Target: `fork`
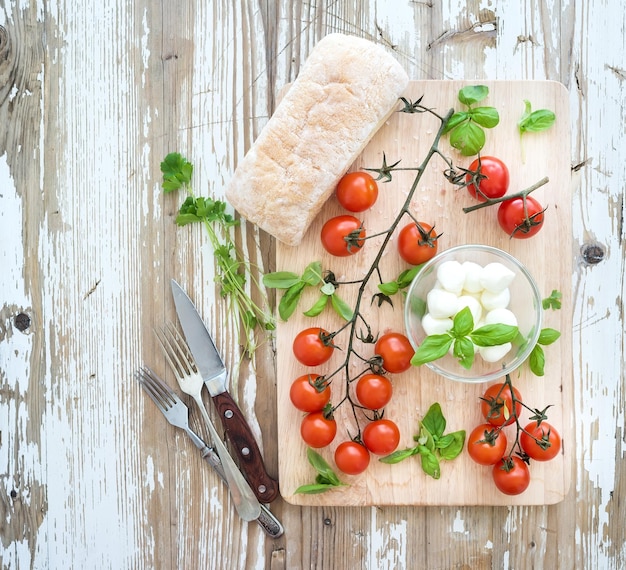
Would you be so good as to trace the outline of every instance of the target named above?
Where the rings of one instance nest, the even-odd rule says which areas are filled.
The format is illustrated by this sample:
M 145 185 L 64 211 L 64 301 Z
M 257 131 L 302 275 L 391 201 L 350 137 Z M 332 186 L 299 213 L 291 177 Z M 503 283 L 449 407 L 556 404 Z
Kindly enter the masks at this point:
M 236 509 L 240 517 L 246 521 L 250 521 L 258 518 L 261 511 L 259 502 L 252 490 L 235 463 L 218 434 L 209 416 L 202 399 L 203 379 L 197 370 L 195 362 L 179 332 L 171 325 L 156 332 L 161 347 L 182 391 L 192 397 L 196 403 L 207 426 L 214 446 L 223 466 L 224 474 Z
M 143 366 L 135 372 L 135 377 L 139 382 L 144 390 L 163 414 L 169 423 L 184 430 L 201 453 L 203 457 L 216 472 L 223 481 L 227 483 L 222 465 L 219 457 L 213 448 L 208 446 L 189 426 L 189 410 L 187 406 L 173 390 L 152 370 L 148 366 Z M 266 506 L 261 504 L 261 514 L 256 520 L 260 527 L 272 538 L 279 538 L 284 532 L 282 524 Z

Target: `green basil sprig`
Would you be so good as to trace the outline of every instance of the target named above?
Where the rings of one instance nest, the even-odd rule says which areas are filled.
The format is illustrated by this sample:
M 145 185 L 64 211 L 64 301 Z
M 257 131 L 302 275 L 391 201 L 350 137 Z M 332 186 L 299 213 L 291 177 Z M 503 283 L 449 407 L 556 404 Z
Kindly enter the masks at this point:
M 411 448 L 396 451 L 380 459 L 382 463 L 393 464 L 397 463 L 415 455 L 419 455 L 421 459 L 421 465 L 424 472 L 435 479 L 439 479 L 441 475 L 440 459 L 452 460 L 460 454 L 464 446 L 466 434 L 465 429 L 445 434 L 446 422 L 439 403 L 433 403 L 419 425 L 419 432 L 414 438 L 417 445 Z
M 471 156 L 479 153 L 484 146 L 486 138 L 484 128 L 492 128 L 499 124 L 499 113 L 494 107 L 484 106 L 474 107 L 473 105 L 482 101 L 488 96 L 489 90 L 487 86 L 481 85 L 463 87 L 458 94 L 458 100 L 467 107 L 467 110 L 454 113 L 446 125 L 444 133 L 450 133 L 450 145 L 460 151 L 463 156 Z
M 544 376 L 545 358 L 545 354 L 542 345 L 545 346 L 552 344 L 560 337 L 560 332 L 551 328 L 543 328 L 540 332 L 539 338 L 529 357 L 529 365 L 531 370 L 536 376 Z
M 348 485 L 339 480 L 336 474 L 322 456 L 312 449 L 307 447 L 307 457 L 309 462 L 317 472 L 315 482 L 311 484 L 306 484 L 298 487 L 295 492 L 297 494 L 319 494 L 340 487 Z
M 454 355 L 465 369 L 470 369 L 473 363 L 475 354 L 473 345 L 485 347 L 501 345 L 514 340 L 519 332 L 518 327 L 504 324 L 488 324 L 474 330 L 473 316 L 469 308 L 465 307 L 454 316 L 452 328 L 445 333 L 436 335 L 428 335 L 417 349 L 411 361 L 411 365 L 418 366 L 445 356 L 452 346 Z

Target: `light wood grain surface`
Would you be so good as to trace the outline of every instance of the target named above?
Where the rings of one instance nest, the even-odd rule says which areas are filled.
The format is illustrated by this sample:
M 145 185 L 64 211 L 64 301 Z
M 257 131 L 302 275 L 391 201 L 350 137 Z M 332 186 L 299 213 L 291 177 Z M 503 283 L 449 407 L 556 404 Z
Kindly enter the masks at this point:
M 0 565 L 4 568 L 565 568 L 623 568 L 626 564 L 626 461 L 623 308 L 623 225 L 626 17 L 618 0 L 397 1 L 204 1 L 162 2 L 113 0 L 96 3 L 56 0 L 42 3 L 0 0 L 0 472 Z M 574 268 L 560 286 L 572 293 L 573 418 L 572 483 L 565 500 L 552 506 L 437 506 L 301 507 L 279 500 L 270 505 L 286 527 L 282 539 L 268 540 L 257 526 L 238 521 L 226 491 L 183 433 L 170 427 L 133 380 L 133 370 L 143 362 L 165 372 L 151 329 L 174 316 L 168 280 L 175 276 L 194 296 L 232 371 L 231 388 L 256 432 L 271 473 L 278 475 L 277 384 L 273 343 L 263 343 L 252 362 L 241 357 L 236 324 L 216 295 L 213 260 L 201 227 L 176 228 L 174 218 L 182 196 L 162 196 L 159 164 L 168 151 L 180 151 L 196 164 L 194 182 L 197 193 L 220 197 L 234 169 L 274 109 L 280 88 L 294 79 L 316 40 L 335 30 L 364 37 L 386 46 L 413 79 L 506 80 L 556 80 L 568 89 L 571 134 L 571 167 L 572 249 L 553 242 L 545 263 L 568 256 Z M 275 269 L 275 243 L 252 226 L 238 229 L 238 241 L 262 272 Z

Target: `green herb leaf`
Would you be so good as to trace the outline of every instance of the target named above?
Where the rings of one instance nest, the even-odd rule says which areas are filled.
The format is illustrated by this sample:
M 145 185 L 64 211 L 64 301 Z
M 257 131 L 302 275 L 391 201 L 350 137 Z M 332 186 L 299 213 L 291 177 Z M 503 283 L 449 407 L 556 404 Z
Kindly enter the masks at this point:
M 335 489 L 339 486 L 327 483 L 323 484 L 314 483 L 316 484 L 308 484 L 300 486 L 295 490 L 295 494 L 318 494 L 326 492 Z M 346 486 L 343 483 L 342 486 Z
M 453 337 L 448 334 L 443 334 L 439 335 L 427 335 L 421 345 L 419 346 L 411 360 L 411 365 L 418 366 L 433 361 L 446 355 L 453 341 Z
M 466 434 L 465 430 L 460 430 L 446 435 L 439 439 L 437 443 L 437 447 L 442 458 L 446 460 L 453 460 L 460 454 L 464 446 Z
M 180 153 L 169 153 L 161 163 L 160 167 L 163 174 L 163 181 L 162 186 L 164 191 L 167 193 L 180 189 L 190 183 L 193 171 L 193 167 Z
M 485 128 L 493 128 L 499 124 L 499 114 L 497 110 L 493 107 L 479 107 L 471 109 L 470 113 L 471 119 L 480 125 Z
M 305 269 L 302 276 L 302 280 L 308 285 L 315 286 L 323 282 L 323 277 L 322 273 L 321 262 L 317 261 L 309 264 Z
M 304 282 L 298 282 L 287 290 L 279 302 L 278 311 L 280 316 L 283 321 L 287 321 L 295 310 L 301 297 L 305 284 Z
M 397 283 L 400 289 L 405 288 L 409 286 L 412 282 L 423 266 L 425 264 L 421 264 L 408 269 L 401 272 L 397 279 Z
M 485 347 L 501 345 L 514 340 L 518 333 L 518 327 L 504 324 L 490 324 L 479 328 L 470 333 L 470 337 L 473 343 L 479 346 Z
M 552 309 L 555 310 L 561 308 L 561 302 L 562 294 L 557 290 L 553 290 L 550 296 L 542 300 L 542 306 L 544 310 Z
M 397 281 L 390 282 L 384 283 L 378 285 L 378 289 L 385 295 L 389 296 L 393 295 L 399 291 L 400 287 Z
M 525 106 L 525 110 L 518 124 L 518 128 L 521 134 L 528 132 L 540 132 L 548 129 L 553 126 L 556 120 L 555 113 L 547 109 L 543 109 L 532 111 L 531 103 L 527 100 L 524 100 Z
M 474 344 L 468 337 L 456 338 L 453 347 L 453 353 L 455 357 L 464 368 L 470 369 L 475 359 L 475 351 Z
M 418 454 L 418 447 L 413 447 L 402 450 L 398 450 L 386 456 L 380 458 L 379 461 L 383 463 L 390 464 L 395 464 L 400 462 L 414 455 Z
M 319 315 L 323 310 L 326 306 L 329 298 L 329 296 L 325 294 L 322 294 L 311 308 L 304 312 L 303 314 L 308 317 L 314 317 Z
M 531 353 L 528 360 L 530 368 L 533 373 L 538 376 L 543 376 L 545 367 L 545 354 L 543 348 L 538 344 L 536 344 Z
M 458 94 L 458 98 L 461 103 L 465 105 L 470 106 L 483 100 L 488 96 L 489 90 L 487 86 L 481 85 L 465 86 L 460 90 Z
M 486 140 L 484 130 L 478 125 L 472 121 L 467 121 L 454 128 L 450 133 L 450 145 L 460 151 L 463 156 L 471 156 L 480 152 L 484 145 Z
M 341 484 L 341 483 L 334 471 L 321 455 L 311 448 L 307 448 L 307 458 L 312 467 L 317 471 L 318 475 L 323 477 L 327 481 L 337 485 Z
M 469 307 L 465 307 L 455 315 L 453 321 L 453 326 L 451 332 L 451 334 L 457 338 L 464 337 L 471 333 L 474 327 L 473 316 Z
M 554 329 L 550 328 L 543 328 L 540 332 L 538 343 L 542 345 L 549 345 L 553 343 L 561 336 L 560 332 Z
M 283 289 L 287 289 L 300 282 L 301 278 L 295 273 L 286 271 L 281 271 L 263 275 L 262 281 L 265 287 L 270 288 Z
M 424 472 L 428 475 L 435 479 L 439 479 L 441 475 L 441 472 L 439 460 L 436 455 L 432 452 L 425 446 L 419 446 L 419 453 L 421 457 L 421 465 Z
M 443 135 L 447 133 L 456 127 L 460 124 L 468 120 L 470 116 L 468 112 L 455 112 L 451 117 L 447 123 L 443 131 Z
M 353 311 L 351 307 L 335 293 L 331 297 L 331 302 L 332 306 L 336 313 L 346 321 L 350 321 L 353 316 Z
M 426 428 L 430 434 L 437 438 L 442 436 L 446 427 L 446 421 L 441 409 L 440 403 L 433 403 L 422 420 L 422 426 Z

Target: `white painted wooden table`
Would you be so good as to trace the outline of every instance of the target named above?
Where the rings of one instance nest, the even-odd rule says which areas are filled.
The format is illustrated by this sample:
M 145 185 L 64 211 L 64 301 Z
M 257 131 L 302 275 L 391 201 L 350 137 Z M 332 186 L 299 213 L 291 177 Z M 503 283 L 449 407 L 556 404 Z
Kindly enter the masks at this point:
M 626 455 L 623 312 L 625 147 L 626 13 L 618 0 L 373 1 L 341 0 L 324 2 L 228 0 L 166 2 L 107 0 L 101 2 L 0 0 L 0 529 L 0 565 L 4 568 L 473 568 L 623 568 L 626 564 Z M 168 426 L 131 377 L 142 361 L 163 370 L 151 328 L 174 316 L 168 280 L 175 276 L 193 293 L 233 367 L 240 357 L 232 320 L 215 296 L 212 261 L 201 228 L 176 228 L 177 197 L 161 195 L 159 163 L 168 151 L 181 151 L 196 164 L 195 185 L 199 193 L 220 196 L 235 167 L 271 113 L 280 87 L 294 78 L 316 40 L 334 30 L 374 39 L 393 52 L 413 79 L 553 79 L 569 89 L 572 138 L 573 252 L 554 247 L 554 256 L 573 256 L 575 269 L 570 281 L 574 297 L 573 332 L 575 447 L 572 490 L 563 502 L 551 507 L 386 507 L 378 508 L 294 507 L 279 500 L 271 505 L 285 526 L 285 536 L 275 541 L 235 517 L 226 492 L 183 434 Z M 271 471 L 277 470 L 274 356 L 269 343 L 258 350 L 256 362 L 238 367 L 233 389 L 258 436 Z M 273 269 L 273 241 L 248 226 L 240 232 L 242 242 L 264 271 Z

